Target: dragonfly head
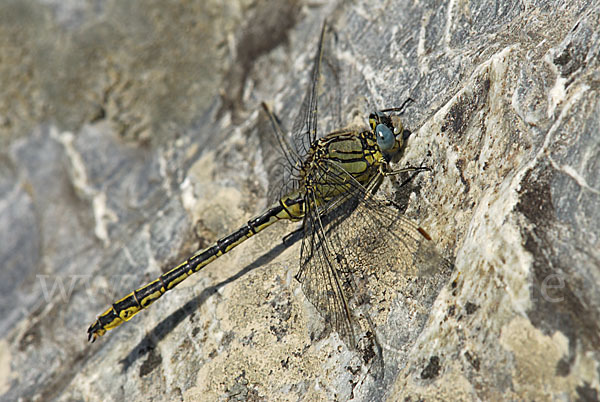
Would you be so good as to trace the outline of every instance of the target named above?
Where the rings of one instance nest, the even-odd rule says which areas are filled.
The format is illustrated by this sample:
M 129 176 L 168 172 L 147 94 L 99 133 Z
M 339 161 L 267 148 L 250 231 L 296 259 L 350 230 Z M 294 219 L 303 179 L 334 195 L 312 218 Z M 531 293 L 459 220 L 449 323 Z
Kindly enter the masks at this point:
M 398 153 L 402 148 L 405 138 L 405 131 L 399 116 L 390 116 L 383 112 L 380 111 L 370 114 L 369 121 L 371 128 L 375 134 L 378 146 L 385 155 L 392 156 Z

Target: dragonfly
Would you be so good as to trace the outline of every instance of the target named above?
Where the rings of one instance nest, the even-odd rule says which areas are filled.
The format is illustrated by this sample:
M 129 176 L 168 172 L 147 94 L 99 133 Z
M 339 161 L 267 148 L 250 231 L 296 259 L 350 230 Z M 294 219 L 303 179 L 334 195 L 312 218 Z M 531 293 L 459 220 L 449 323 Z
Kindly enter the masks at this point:
M 218 240 L 212 245 L 195 253 L 179 265 L 113 303 L 88 328 L 88 340 L 93 342 L 110 330 L 119 326 L 156 301 L 184 280 L 251 237 L 279 221 L 301 222 L 300 268 L 295 277 L 300 282 L 304 294 L 331 328 L 335 330 L 350 348 L 358 346 L 357 333 L 361 330 L 354 310 L 361 304 L 359 281 L 367 275 L 408 275 L 448 268 L 449 263 L 436 252 L 429 234 L 422 228 L 404 216 L 394 202 L 379 198 L 376 194 L 385 177 L 428 169 L 423 167 L 411 167 L 395 170 L 390 166 L 403 149 L 406 136 L 400 117 L 406 103 L 400 107 L 380 110 L 369 114 L 369 125 L 362 129 L 341 129 L 318 138 L 318 93 L 327 23 L 323 23 L 308 87 L 293 127 L 290 140 L 286 135 L 277 118 L 263 102 L 262 106 L 269 119 L 283 155 L 282 191 L 277 201 L 268 209 L 232 233 Z

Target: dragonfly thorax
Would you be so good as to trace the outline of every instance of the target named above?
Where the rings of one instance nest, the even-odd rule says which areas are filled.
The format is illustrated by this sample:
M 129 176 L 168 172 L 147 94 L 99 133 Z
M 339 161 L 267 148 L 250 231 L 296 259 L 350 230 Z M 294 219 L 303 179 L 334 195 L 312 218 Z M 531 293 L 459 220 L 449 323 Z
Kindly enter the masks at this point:
M 358 184 L 365 187 L 382 171 L 387 170 L 387 160 L 377 143 L 375 133 L 370 130 L 360 132 L 355 130 L 345 130 L 331 133 L 316 141 L 311 147 L 301 171 L 301 186 L 310 196 L 311 201 L 319 206 L 341 195 L 347 194 L 352 187 Z

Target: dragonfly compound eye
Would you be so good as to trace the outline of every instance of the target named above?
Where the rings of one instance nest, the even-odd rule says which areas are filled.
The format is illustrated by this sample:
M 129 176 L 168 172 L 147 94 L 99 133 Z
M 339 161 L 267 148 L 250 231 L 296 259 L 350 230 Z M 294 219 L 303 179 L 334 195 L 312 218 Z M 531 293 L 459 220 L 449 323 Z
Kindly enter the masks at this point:
M 390 150 L 394 147 L 396 139 L 393 133 L 390 128 L 383 124 L 378 124 L 375 129 L 376 136 L 378 145 L 382 151 L 386 151 Z

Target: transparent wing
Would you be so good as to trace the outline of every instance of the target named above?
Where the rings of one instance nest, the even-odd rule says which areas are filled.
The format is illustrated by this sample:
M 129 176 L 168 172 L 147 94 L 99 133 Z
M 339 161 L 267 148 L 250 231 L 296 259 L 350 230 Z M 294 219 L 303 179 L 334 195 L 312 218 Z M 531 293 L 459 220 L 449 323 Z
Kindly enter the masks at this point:
M 269 187 L 267 197 L 269 203 L 273 203 L 283 196 L 298 188 L 300 177 L 300 173 L 301 161 L 295 149 L 288 140 L 278 118 L 271 111 L 266 104 L 262 103 L 262 107 L 270 123 L 270 127 L 260 131 L 267 131 L 274 134 L 268 138 L 274 138 L 277 145 L 274 149 L 270 149 L 265 152 L 265 162 L 269 167 Z M 273 161 L 269 162 L 270 157 Z
M 298 188 L 300 177 L 300 168 L 309 151 L 311 144 L 317 139 L 318 119 L 318 96 L 319 80 L 323 55 L 323 47 L 327 26 L 325 21 L 322 27 L 316 54 L 314 59 L 309 83 L 298 113 L 294 121 L 291 134 L 291 139 L 289 140 L 279 120 L 264 103 L 263 108 L 268 118 L 278 146 L 276 152 L 278 156 L 269 172 L 271 185 L 268 194 L 269 201 L 273 202 L 289 192 Z
M 342 266 L 345 262 L 336 259 L 337 255 L 330 247 L 330 242 L 326 236 L 313 193 L 307 194 L 307 212 L 304 222 L 304 237 L 302 242 L 300 260 L 300 269 L 295 278 L 302 284 L 302 290 L 307 298 L 319 312 L 327 325 L 334 329 L 349 347 L 355 347 L 356 343 L 349 303 L 354 294 L 354 287 L 353 278 L 349 274 L 349 270 Z
M 298 114 L 292 126 L 292 144 L 297 154 L 302 159 L 306 156 L 311 145 L 317 138 L 318 120 L 318 90 L 321 66 L 323 54 L 323 46 L 327 24 L 324 22 L 321 32 L 316 54 L 314 60 L 309 84 Z
M 357 284 L 362 282 L 365 277 L 372 276 L 390 285 L 400 278 L 423 276 L 438 274 L 449 275 L 453 265 L 438 254 L 428 234 L 420 227 L 405 217 L 392 202 L 376 199 L 373 193 L 381 182 L 382 176 L 376 176 L 366 189 L 339 165 L 329 161 L 311 173 L 331 184 L 314 189 L 312 205 L 315 205 L 315 199 L 332 192 L 332 187 L 343 186 L 344 195 L 331 200 L 320 207 L 310 206 L 304 225 L 305 236 L 301 250 L 300 270 L 297 277 L 306 296 L 334 329 L 353 347 L 356 343 L 352 309 L 368 301 L 368 295 L 357 289 Z
M 263 107 L 272 127 L 268 131 L 274 133 L 278 146 L 274 148 L 277 159 L 269 169 L 270 181 L 271 185 L 268 194 L 269 201 L 273 202 L 289 192 L 298 188 L 300 177 L 300 169 L 308 154 L 311 146 L 319 136 L 319 124 L 323 123 L 328 128 L 338 128 L 341 124 L 341 89 L 339 83 L 339 65 L 330 48 L 331 42 L 328 38 L 336 35 L 328 35 L 329 26 L 324 22 L 321 31 L 308 85 L 297 115 L 294 120 L 289 139 L 279 120 L 263 103 Z M 318 115 L 319 104 L 324 105 L 325 113 L 321 112 L 321 120 Z
M 399 207 L 391 201 L 376 198 L 374 194 L 383 178 L 379 175 L 374 178 L 366 189 L 362 186 L 338 164 L 328 161 L 327 166 L 328 178 L 330 182 L 351 187 L 344 199 L 328 203 L 325 213 L 335 216 L 340 215 L 338 219 L 331 219 L 327 234 L 337 253 L 343 254 L 352 261 L 350 268 L 355 271 L 359 269 L 369 273 L 373 273 L 382 278 L 389 272 L 400 273 L 405 276 L 418 276 L 434 274 L 452 269 L 452 265 L 435 250 L 435 245 L 426 231 L 404 216 Z

